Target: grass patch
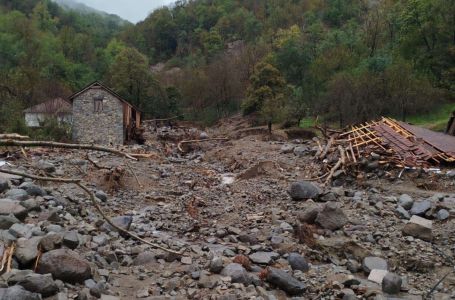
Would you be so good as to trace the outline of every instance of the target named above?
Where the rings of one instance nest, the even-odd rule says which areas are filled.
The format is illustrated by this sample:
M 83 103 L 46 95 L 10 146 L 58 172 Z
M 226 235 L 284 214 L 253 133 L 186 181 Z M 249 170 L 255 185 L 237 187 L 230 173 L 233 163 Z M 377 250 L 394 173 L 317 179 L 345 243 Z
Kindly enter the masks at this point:
M 407 122 L 433 130 L 438 131 L 445 131 L 447 123 L 453 111 L 455 111 L 455 103 L 447 103 L 427 114 L 421 114 L 412 116 L 407 119 Z

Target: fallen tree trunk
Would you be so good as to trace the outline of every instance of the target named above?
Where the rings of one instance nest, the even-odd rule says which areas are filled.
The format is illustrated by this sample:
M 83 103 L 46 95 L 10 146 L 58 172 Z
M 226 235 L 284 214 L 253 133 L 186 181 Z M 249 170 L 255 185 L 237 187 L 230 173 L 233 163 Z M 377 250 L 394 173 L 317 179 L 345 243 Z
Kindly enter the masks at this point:
M 54 178 L 50 177 L 45 177 L 33 175 L 25 173 L 8 170 L 0 169 L 0 173 L 3 173 L 20 176 L 37 180 L 54 182 L 67 183 L 71 183 L 75 184 L 81 188 L 86 194 L 88 194 L 92 204 L 107 223 L 117 230 L 143 243 L 148 245 L 165 251 L 173 254 L 182 255 L 184 251 L 180 252 L 175 251 L 145 240 L 134 234 L 114 224 L 110 218 L 105 214 L 97 202 L 94 193 L 91 191 L 83 184 L 81 179 Z
M 195 143 L 199 143 L 209 141 L 226 141 L 230 139 L 226 138 L 206 138 L 208 139 L 192 140 L 184 140 L 180 142 L 179 142 L 177 147 L 180 152 L 184 153 L 187 152 L 182 149 L 182 145 L 186 144 Z
M 15 133 L 11 133 L 9 134 L 0 134 L 0 140 L 8 139 L 21 140 L 25 140 L 30 138 L 28 136 L 20 135 Z
M 30 147 L 43 147 L 60 148 L 69 149 L 88 150 L 92 150 L 110 153 L 125 157 L 134 160 L 138 160 L 131 155 L 131 154 L 124 152 L 115 149 L 97 145 L 83 144 L 72 144 L 55 142 L 47 141 L 22 141 L 9 139 L 7 140 L 0 140 L 0 146 L 7 146 Z

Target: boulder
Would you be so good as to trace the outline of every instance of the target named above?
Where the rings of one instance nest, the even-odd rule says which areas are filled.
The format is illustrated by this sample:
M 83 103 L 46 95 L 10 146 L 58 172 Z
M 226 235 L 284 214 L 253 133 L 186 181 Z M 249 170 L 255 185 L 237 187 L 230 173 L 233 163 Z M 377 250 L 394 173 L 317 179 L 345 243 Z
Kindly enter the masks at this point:
M 5 300 L 42 300 L 41 295 L 37 293 L 33 293 L 26 290 L 21 286 L 20 285 L 16 285 L 8 288 L 0 288 L 0 299 Z
M 399 197 L 398 204 L 399 205 L 404 208 L 404 209 L 409 210 L 412 208 L 414 201 L 411 196 L 410 196 L 406 194 L 403 194 Z
M 47 195 L 46 191 L 42 188 L 35 184 L 31 182 L 24 182 L 18 187 L 21 189 L 25 190 L 29 196 L 43 196 Z
M 20 223 L 15 223 L 9 228 L 8 232 L 13 236 L 17 238 L 25 237 L 27 238 L 31 237 L 33 228 L 24 224 Z
M 450 215 L 449 211 L 448 211 L 445 209 L 441 209 L 437 212 L 437 216 L 436 214 L 438 220 L 443 221 L 448 219 Z
M 374 269 L 384 270 L 388 270 L 388 265 L 387 261 L 379 257 L 367 256 L 369 257 L 365 257 L 362 264 L 363 270 L 368 274 Z
M 274 252 L 264 252 L 260 251 L 262 252 L 256 252 L 250 255 L 249 254 L 249 258 L 253 263 L 260 264 L 268 265 L 269 264 L 276 259 L 280 257 L 280 256 L 278 253 Z
M 231 282 L 234 283 L 242 283 L 248 285 L 251 281 L 251 279 L 248 273 L 242 265 L 235 263 L 231 263 L 224 267 L 221 273 L 224 277 L 225 276 L 231 277 Z
M 402 231 L 403 235 L 414 236 L 412 237 L 418 238 L 425 241 L 430 241 L 433 239 L 432 232 L 432 221 L 418 216 L 417 215 L 413 215 L 409 222 L 405 225 Z
M 282 270 L 274 268 L 268 268 L 266 276 L 266 280 L 270 283 L 286 292 L 288 294 L 293 296 L 302 294 L 305 290 L 305 286 L 303 283 L 296 279 L 288 273 Z
M 298 253 L 290 253 L 287 260 L 289 264 L 293 270 L 298 270 L 304 272 L 308 272 L 310 269 L 310 267 L 303 256 Z
M 296 182 L 292 183 L 290 187 L 288 192 L 292 199 L 295 200 L 315 199 L 316 198 L 322 193 L 321 189 L 312 183 L 307 181 L 298 181 L 300 182 Z
M 42 238 L 43 237 L 33 237 L 29 239 L 22 238 L 18 239 L 17 243 L 17 247 L 14 255 L 20 263 L 21 264 L 25 266 L 31 264 L 34 260 L 35 262 L 37 255 L 38 257 L 38 245 L 39 245 Z
M 299 213 L 297 217 L 298 217 L 299 221 L 303 223 L 314 224 L 315 221 L 317 217 L 321 210 L 321 208 L 315 205 L 307 207 L 303 212 L 301 212 Z
M 430 210 L 432 205 L 430 201 L 428 200 L 424 200 L 422 201 L 418 201 L 414 202 L 410 211 L 410 214 L 413 215 L 424 216 L 427 211 Z
M 219 273 L 223 270 L 223 259 L 220 257 L 215 257 L 211 260 L 210 264 L 210 268 L 209 266 L 211 272 L 214 273 L 218 274 Z
M 0 193 L 2 193 L 9 189 L 9 182 L 6 180 L 2 178 L 0 178 Z
M 132 216 L 118 216 L 111 219 L 111 220 L 113 224 L 125 230 L 129 230 L 130 227 L 133 219 Z M 110 225 L 111 224 L 105 223 L 102 228 L 108 231 L 115 231 L 117 230 Z
M 23 201 L 29 198 L 29 196 L 27 192 L 25 190 L 21 189 L 13 188 L 15 189 L 11 189 L 7 192 L 6 192 L 5 196 L 9 199 L 21 201 Z
M 37 163 L 36 167 L 41 170 L 45 171 L 47 173 L 52 173 L 56 171 L 56 168 L 54 164 L 48 161 L 42 160 L 41 160 Z
M 41 238 L 40 245 L 45 252 L 53 250 L 61 247 L 63 240 L 63 236 L 61 233 L 51 232 Z
M 97 192 L 96 190 L 95 196 L 103 202 L 106 202 L 108 197 L 106 193 L 104 191 L 98 190 Z
M 5 215 L 0 215 L 0 229 L 5 230 L 9 229 L 13 224 L 20 223 L 20 220 L 15 217 L 12 215 L 7 216 Z
M 150 264 L 156 262 L 155 254 L 149 251 L 146 251 L 139 253 L 137 257 L 133 260 L 133 264 L 131 265 L 138 266 L 142 266 Z
M 395 211 L 398 216 L 402 219 L 410 219 L 410 217 L 411 217 L 409 213 L 406 209 L 401 206 L 398 206 Z
M 63 245 L 71 249 L 74 249 L 78 247 L 79 245 L 79 239 L 77 231 L 69 231 L 65 233 L 63 237 Z
M 402 278 L 398 275 L 394 273 L 388 272 L 382 281 L 382 290 L 384 293 L 391 294 L 397 294 L 400 292 L 402 284 Z
M 49 297 L 56 294 L 59 290 L 57 285 L 54 281 L 51 274 L 43 274 L 45 275 L 33 273 L 26 276 L 22 280 L 17 282 L 17 284 L 23 287 L 28 291 L 41 294 L 44 297 Z
M 326 229 L 332 230 L 336 230 L 342 228 L 349 221 L 347 217 L 341 208 L 334 202 L 330 202 L 326 204 L 318 215 L 315 221 L 318 224 L 322 227 Z
M 21 205 L 19 201 L 17 201 L 9 199 L 0 199 L 0 215 L 13 215 L 18 218 L 21 219 L 25 218 L 27 215 L 27 209 L 23 206 Z
M 308 148 L 303 146 L 298 146 L 300 147 L 295 147 L 293 150 L 294 155 L 298 157 L 304 157 L 309 151 L 309 149 Z
M 37 273 L 44 274 L 51 273 L 54 279 L 59 279 L 65 282 L 74 283 L 79 283 L 91 277 L 91 267 L 87 260 L 81 258 L 76 252 L 68 249 L 57 249 L 44 253 L 39 262 L 37 269 Z

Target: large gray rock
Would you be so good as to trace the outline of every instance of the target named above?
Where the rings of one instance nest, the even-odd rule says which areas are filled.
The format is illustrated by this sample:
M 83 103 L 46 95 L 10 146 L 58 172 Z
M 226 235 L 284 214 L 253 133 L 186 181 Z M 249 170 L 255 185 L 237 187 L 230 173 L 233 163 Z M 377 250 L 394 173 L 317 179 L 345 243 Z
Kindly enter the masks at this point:
M 318 224 L 322 227 L 326 229 L 332 230 L 336 230 L 342 228 L 349 221 L 342 209 L 338 207 L 337 203 L 333 202 L 330 202 L 326 204 L 318 215 L 315 221 Z
M 6 180 L 2 178 L 0 178 L 0 193 L 2 193 L 7 190 L 9 189 L 9 182 Z
M 103 202 L 106 202 L 108 197 L 106 193 L 104 191 L 98 190 L 97 192 L 96 190 L 95 196 Z
M 304 257 L 298 253 L 290 253 L 288 257 L 288 262 L 292 269 L 294 270 L 298 270 L 304 272 L 310 271 L 309 270 L 310 268 Z
M 285 271 L 274 268 L 269 268 L 267 272 L 266 280 L 270 283 L 281 289 L 290 295 L 298 295 L 302 294 L 305 290 L 305 285 L 301 282 L 293 277 Z
M 20 223 L 15 223 L 9 228 L 8 232 L 12 235 L 17 238 L 26 237 L 24 238 L 29 238 L 32 236 L 32 232 L 33 228 L 24 224 Z
M 0 288 L 0 299 L 5 300 L 40 300 L 42 299 L 40 294 L 30 292 L 24 289 L 22 286 L 17 285 L 7 288 Z
M 63 245 L 71 249 L 74 249 L 78 247 L 79 245 L 79 239 L 77 231 L 69 231 L 65 233 L 63 237 Z
M 280 257 L 280 256 L 278 253 L 274 252 L 256 252 L 250 255 L 249 256 L 250 260 L 255 263 L 258 264 L 262 264 L 267 265 L 269 264 L 276 259 Z
M 51 232 L 41 238 L 40 245 L 45 252 L 47 252 L 61 247 L 63 240 L 63 234 L 54 232 Z
M 21 189 L 25 190 L 29 196 L 44 196 L 47 194 L 45 190 L 39 186 L 31 182 L 24 182 L 18 187 Z
M 56 168 L 54 164 L 48 161 L 42 160 L 41 160 L 37 163 L 36 167 L 48 173 L 52 173 L 56 171 Z
M 25 190 L 21 189 L 13 188 L 15 189 L 11 189 L 4 195 L 8 198 L 14 200 L 22 201 L 28 199 L 29 197 L 28 193 Z
M 113 224 L 125 230 L 129 230 L 130 227 L 133 219 L 132 216 L 118 216 L 111 219 L 111 220 Z M 107 223 L 106 222 L 103 226 L 103 229 L 109 231 L 115 231 L 116 229 L 109 224 Z
M 379 257 L 375 257 L 369 256 L 370 257 L 365 257 L 362 264 L 363 270 L 368 274 L 374 269 L 384 270 L 388 270 L 388 266 L 387 261 Z
M 86 260 L 81 258 L 78 254 L 73 251 L 66 249 L 57 249 L 43 254 L 39 262 L 37 269 L 37 273 L 44 274 L 51 273 L 54 279 L 59 279 L 65 282 L 74 283 L 82 282 L 91 277 L 91 271 L 90 264 Z
M 403 194 L 399 197 L 398 204 L 399 205 L 404 208 L 404 209 L 409 210 L 412 208 L 414 201 L 411 196 L 410 196 L 406 194 Z
M 398 275 L 394 273 L 388 272 L 382 281 L 382 289 L 384 293 L 391 294 L 397 294 L 400 292 L 402 284 L 402 278 Z
M 299 221 L 303 223 L 314 224 L 315 221 L 318 215 L 322 209 L 318 206 L 314 205 L 307 207 L 304 211 L 299 213 L 298 216 Z
M 17 248 L 15 252 L 15 256 L 20 263 L 25 266 L 30 264 L 31 263 L 36 260 L 36 258 L 38 255 L 38 245 L 39 245 L 42 238 L 43 237 L 33 237 L 29 239 L 22 238 L 18 239 L 17 244 Z
M 133 265 L 136 266 L 143 266 L 156 262 L 155 254 L 152 252 L 148 251 L 144 251 L 144 252 L 139 253 L 137 257 L 133 260 Z
M 13 215 L 20 219 L 24 219 L 27 215 L 27 209 L 23 206 L 21 205 L 19 201 L 17 201 L 9 199 L 0 199 L 0 215 Z
M 414 202 L 410 211 L 410 214 L 413 215 L 424 216 L 427 211 L 430 210 L 432 205 L 430 201 L 428 200 L 424 200 L 422 201 L 418 201 Z
M 438 220 L 442 221 L 448 219 L 450 216 L 450 212 L 445 209 L 441 209 L 437 212 L 437 216 L 436 214 Z
M 289 189 L 289 194 L 293 200 L 303 200 L 312 198 L 313 199 L 317 198 L 322 192 L 321 189 L 312 183 L 307 181 L 298 181 L 300 182 L 296 182 L 292 183 Z
M 221 273 L 223 276 L 227 276 L 231 277 L 231 282 L 234 283 L 242 283 L 248 285 L 251 281 L 251 279 L 248 273 L 244 268 L 242 265 L 235 263 L 231 263 L 224 267 Z
M 432 221 L 418 216 L 414 215 L 410 220 L 404 227 L 402 231 L 403 235 L 414 236 L 412 237 L 418 238 L 425 241 L 430 241 L 433 239 L 432 232 Z
M 20 220 L 15 217 L 12 215 L 7 216 L 5 215 L 0 215 L 0 229 L 5 230 L 9 229 L 13 224 L 20 223 Z
M 398 206 L 395 211 L 401 219 L 410 219 L 411 217 L 409 213 L 406 209 L 401 206 Z
M 48 297 L 56 294 L 59 290 L 57 285 L 54 281 L 51 274 L 43 274 L 45 275 L 33 273 L 28 275 L 22 280 L 16 283 L 23 287 L 28 291 L 41 294 L 44 297 Z
M 215 257 L 211 260 L 209 268 L 211 272 L 218 274 L 219 273 L 223 270 L 223 259 L 220 257 Z

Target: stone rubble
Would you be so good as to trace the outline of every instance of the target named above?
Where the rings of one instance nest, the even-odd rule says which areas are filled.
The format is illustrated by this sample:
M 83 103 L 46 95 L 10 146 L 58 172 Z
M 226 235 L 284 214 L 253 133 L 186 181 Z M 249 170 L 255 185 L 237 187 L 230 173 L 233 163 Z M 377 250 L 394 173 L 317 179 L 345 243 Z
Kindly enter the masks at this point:
M 162 130 L 157 133 L 157 142 L 139 146 L 128 146 L 130 150 L 162 153 L 161 159 L 129 162 L 136 172 L 143 187 L 138 186 L 134 176 L 126 174 L 124 185 L 111 190 L 105 185 L 103 171 L 92 167 L 84 158 L 86 152 L 68 150 L 31 156 L 34 168 L 21 167 L 21 161 L 12 162 L 18 170 L 34 172 L 35 168 L 58 176 L 84 178 L 102 208 L 117 226 L 129 230 L 140 237 L 176 251 L 185 250 L 184 255 L 176 255 L 148 246 L 118 232 L 99 216 L 84 193 L 74 185 L 37 182 L 19 177 L 0 179 L 0 250 L 15 245 L 11 272 L 3 272 L 0 278 L 0 299 L 100 299 L 109 300 L 132 299 L 301 299 L 421 299 L 453 266 L 449 259 L 455 256 L 455 185 L 451 177 L 439 178 L 441 186 L 434 192 L 417 189 L 410 179 L 394 177 L 371 164 L 363 178 L 352 177 L 348 174 L 338 174 L 330 186 L 304 180 L 318 175 L 319 167 L 313 164 L 315 141 L 268 141 L 259 136 L 247 136 L 222 144 L 196 145 L 186 156 L 174 151 L 167 155 L 159 139 Z M 455 275 L 449 275 L 436 289 L 433 299 L 450 299 L 455 297 Z M 100 165 L 113 166 L 122 164 L 123 158 L 91 151 L 91 155 Z M 237 177 L 262 161 L 274 161 L 271 168 L 264 168 L 244 179 Z M 166 135 L 170 140 L 174 129 L 167 128 Z M 227 184 L 223 181 L 227 173 L 233 179 Z M 205 130 L 208 137 L 217 136 L 211 130 Z

